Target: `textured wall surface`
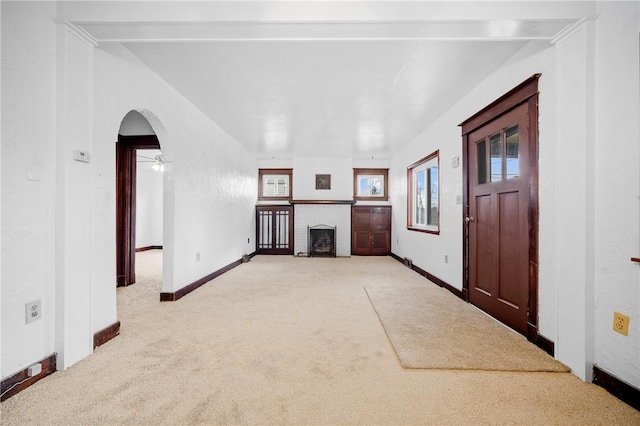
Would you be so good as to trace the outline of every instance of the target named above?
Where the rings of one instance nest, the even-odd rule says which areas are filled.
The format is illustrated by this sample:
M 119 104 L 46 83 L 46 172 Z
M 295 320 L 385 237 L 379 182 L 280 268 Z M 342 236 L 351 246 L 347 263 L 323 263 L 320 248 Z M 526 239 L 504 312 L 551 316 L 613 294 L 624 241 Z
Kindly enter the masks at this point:
M 596 222 L 593 232 L 595 264 L 593 268 L 595 281 L 595 301 L 593 305 L 595 320 L 595 362 L 603 369 L 640 388 L 640 269 L 638 264 L 630 262 L 630 257 L 638 257 L 640 253 L 640 114 L 639 60 L 640 4 L 636 2 L 612 3 L 605 2 L 599 5 L 599 17 L 597 21 L 595 91 L 595 174 L 593 180 L 596 189 L 594 206 Z M 614 310 L 630 316 L 629 335 L 625 336 L 612 330 Z
M 55 155 L 55 121 L 51 112 L 55 107 L 55 27 L 51 19 L 55 12 L 55 5 L 50 3 L 32 4 L 21 4 L 2 2 L 2 246 L 1 333 L 2 345 L 1 373 L 3 378 L 54 352 L 55 285 L 54 240 L 54 208 L 55 166 L 51 160 Z M 27 325 L 25 319 L 25 303 L 40 299 L 42 306 L 42 318 Z M 24 125 L 25 116 L 32 125 Z
M 3 127 L 2 185 L 2 378 L 58 351 L 59 368 L 65 368 L 92 352 L 92 334 L 117 321 L 115 275 L 115 142 L 124 115 L 135 109 L 149 120 L 169 161 L 165 178 L 164 223 L 163 227 L 165 252 L 163 291 L 174 291 L 219 269 L 253 251 L 255 230 L 254 207 L 257 196 L 257 160 L 158 76 L 153 74 L 125 49 L 116 45 L 97 48 L 64 24 L 55 24 L 55 3 L 2 2 Z M 25 325 L 25 303 L 36 300 L 42 302 L 42 319 Z M 75 162 L 71 155 L 76 148 L 90 153 L 90 163 Z

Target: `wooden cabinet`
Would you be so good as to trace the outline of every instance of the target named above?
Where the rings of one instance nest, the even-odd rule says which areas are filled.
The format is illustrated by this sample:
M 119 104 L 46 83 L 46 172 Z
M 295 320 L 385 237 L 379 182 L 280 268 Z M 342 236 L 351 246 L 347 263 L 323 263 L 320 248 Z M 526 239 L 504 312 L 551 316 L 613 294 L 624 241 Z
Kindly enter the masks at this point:
M 256 253 L 261 254 L 293 254 L 293 206 L 289 205 L 262 205 L 256 207 Z
M 391 206 L 354 206 L 352 209 L 352 255 L 389 255 L 391 251 Z

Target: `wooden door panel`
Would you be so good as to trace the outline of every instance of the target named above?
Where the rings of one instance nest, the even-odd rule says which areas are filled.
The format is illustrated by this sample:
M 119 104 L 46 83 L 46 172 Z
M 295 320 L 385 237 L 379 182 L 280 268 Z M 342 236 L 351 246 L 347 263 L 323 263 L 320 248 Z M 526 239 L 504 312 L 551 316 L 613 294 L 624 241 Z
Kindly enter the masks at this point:
M 529 176 L 528 137 L 526 130 L 527 105 L 524 104 L 473 132 L 467 137 L 472 143 L 468 151 L 468 166 L 469 216 L 476 220 L 470 219 L 468 233 L 469 243 L 469 301 L 523 334 L 527 328 L 527 308 L 529 292 L 528 269 L 529 262 L 528 217 Z
M 359 230 L 366 230 L 370 229 L 371 225 L 371 214 L 367 211 L 357 210 L 353 212 L 354 229 Z
M 352 254 L 357 255 L 388 255 L 391 250 L 391 206 L 354 206 L 352 209 Z
M 355 231 L 354 236 L 354 254 L 359 255 L 366 255 L 370 254 L 371 248 L 371 242 L 370 233 L 367 231 Z
M 377 210 L 371 211 L 371 227 L 380 229 L 388 229 L 390 221 L 390 213 L 386 210 L 381 211 Z
M 508 306 L 511 308 L 520 306 L 522 304 L 520 288 L 518 284 L 522 279 L 521 270 L 527 266 L 521 262 L 521 247 L 522 242 L 519 233 L 521 226 L 518 214 L 512 214 L 519 211 L 519 194 L 515 192 L 499 194 L 499 276 L 497 281 L 499 286 L 497 293 L 502 302 L 509 302 Z
M 389 232 L 385 231 L 378 231 L 376 232 L 372 232 L 371 235 L 372 244 L 371 245 L 371 255 L 385 255 L 389 253 Z
M 493 293 L 493 285 L 492 264 L 490 260 L 486 258 L 485 253 L 492 253 L 494 244 L 493 242 L 494 234 L 491 225 L 493 221 L 492 201 L 490 196 L 480 196 L 475 199 L 476 208 L 475 219 L 475 228 L 474 226 L 476 244 L 472 257 L 474 276 L 474 289 L 480 290 L 482 294 L 489 296 Z

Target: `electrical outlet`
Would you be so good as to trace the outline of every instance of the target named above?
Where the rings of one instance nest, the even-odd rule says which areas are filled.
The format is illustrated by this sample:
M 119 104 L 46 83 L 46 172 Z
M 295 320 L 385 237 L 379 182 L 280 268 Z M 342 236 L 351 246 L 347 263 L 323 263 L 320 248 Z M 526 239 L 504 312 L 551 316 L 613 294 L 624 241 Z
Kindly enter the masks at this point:
M 618 312 L 614 312 L 613 326 L 613 330 L 628 337 L 629 317 L 625 315 Z
M 37 320 L 41 318 L 41 300 L 36 300 L 25 305 L 26 315 L 26 322 L 27 324 Z
M 197 262 L 199 262 L 201 257 L 201 253 L 200 252 L 196 252 L 196 257 L 195 255 L 196 261 Z
M 445 255 L 444 258 L 444 262 L 447 263 L 448 263 L 448 255 Z
M 37 375 L 41 373 L 42 371 L 42 365 L 41 363 L 37 363 L 28 367 L 27 372 L 28 377 L 32 377 Z

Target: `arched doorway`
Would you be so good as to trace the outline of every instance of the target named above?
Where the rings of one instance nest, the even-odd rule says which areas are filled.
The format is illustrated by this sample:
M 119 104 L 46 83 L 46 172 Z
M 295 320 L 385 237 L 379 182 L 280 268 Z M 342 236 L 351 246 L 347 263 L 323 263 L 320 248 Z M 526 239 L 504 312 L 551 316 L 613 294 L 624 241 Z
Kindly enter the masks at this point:
M 130 111 L 123 119 L 118 134 L 118 140 L 116 144 L 116 260 L 117 282 L 118 287 L 131 285 L 136 282 L 136 237 L 138 181 L 138 153 L 143 150 L 153 150 L 152 162 L 159 156 L 158 167 L 161 163 L 160 144 L 154 130 L 145 117 L 136 111 Z M 142 158 L 147 157 L 141 154 Z

